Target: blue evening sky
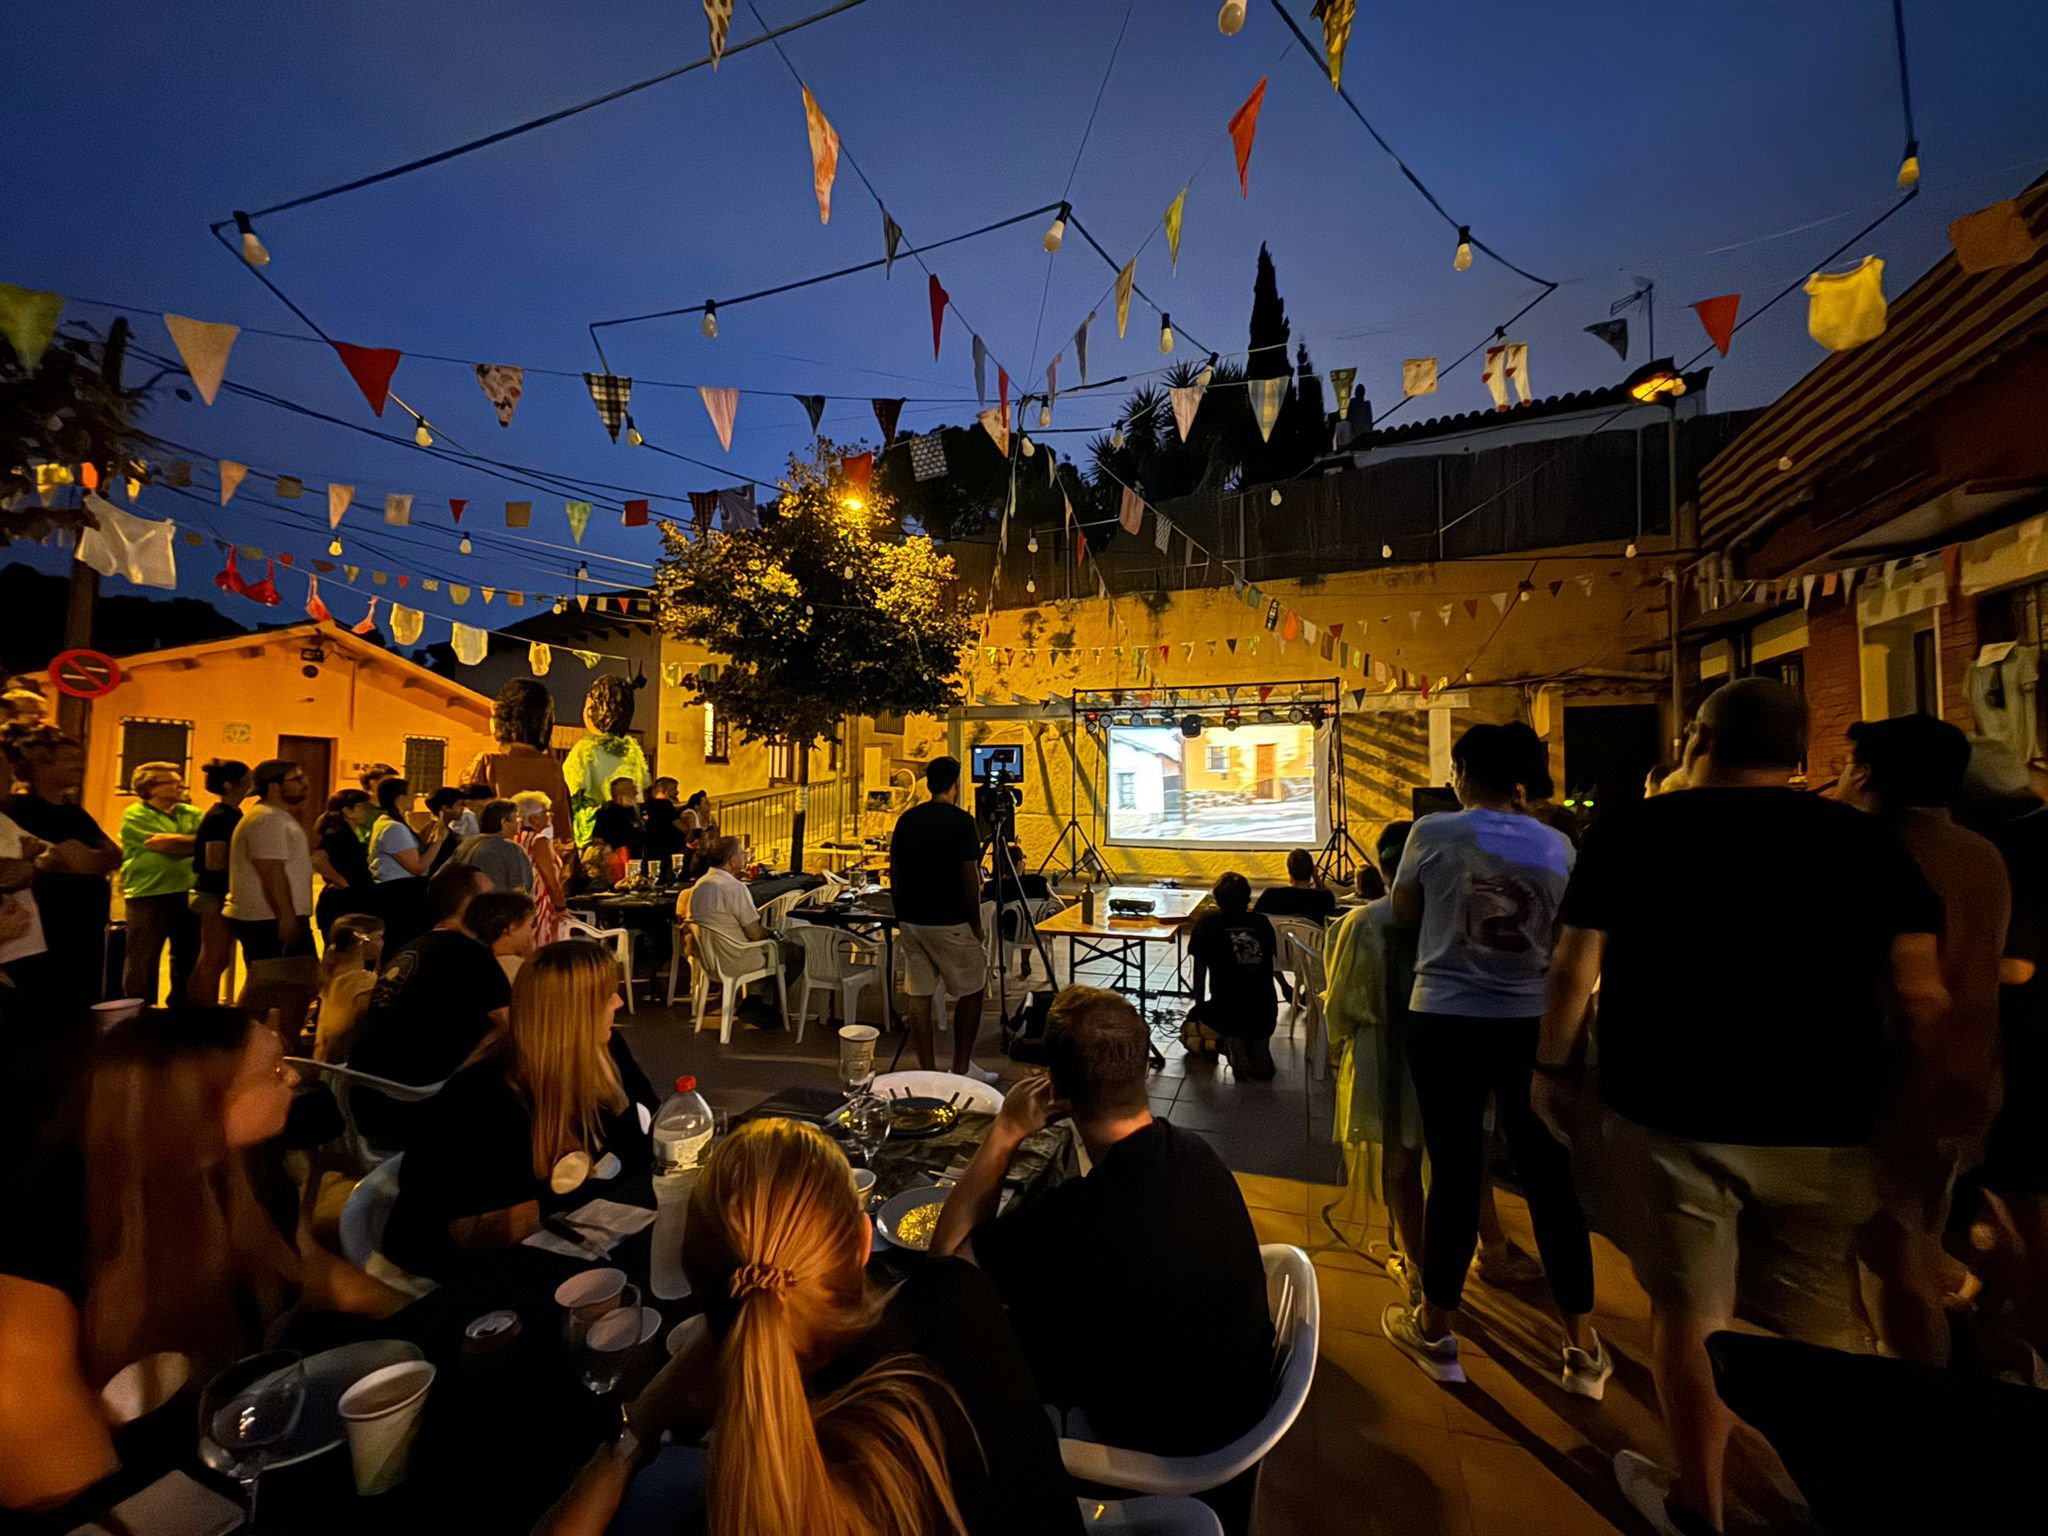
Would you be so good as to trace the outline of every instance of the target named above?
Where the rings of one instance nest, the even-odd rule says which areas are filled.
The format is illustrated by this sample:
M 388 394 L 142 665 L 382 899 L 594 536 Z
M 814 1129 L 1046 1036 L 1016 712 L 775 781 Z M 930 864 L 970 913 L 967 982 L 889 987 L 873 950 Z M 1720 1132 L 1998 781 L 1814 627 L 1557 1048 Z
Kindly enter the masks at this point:
M 915 245 L 1060 199 L 1126 6 L 1120 0 L 870 0 L 784 42 L 845 144 L 830 226 L 819 225 L 798 84 L 768 46 L 468 158 L 260 223 L 275 280 L 335 337 L 529 369 L 518 417 L 502 431 L 465 363 L 408 357 L 393 383 L 453 444 L 583 481 L 630 488 L 683 515 L 687 491 L 773 476 L 809 435 L 794 393 L 834 393 L 824 430 L 840 438 L 876 437 L 868 396 L 936 397 L 904 409 L 906 431 L 973 419 L 968 321 L 1022 388 L 1063 350 L 1062 385 L 1077 383 L 1070 333 L 1093 308 L 1092 378 L 1158 369 L 1158 318 L 1140 302 L 1118 343 L 1107 266 L 1076 234 L 1049 260 L 1037 220 L 929 256 L 958 306 L 933 363 L 924 273 L 914 262 L 726 311 L 714 342 L 688 317 L 609 332 L 613 368 L 639 380 L 634 413 L 650 440 L 717 467 L 703 469 L 608 442 L 577 372 L 596 366 L 587 323 L 765 286 L 878 256 L 880 219 L 856 160 Z M 1344 76 L 1352 94 L 1450 210 L 1514 262 L 1566 285 L 1517 327 L 1539 395 L 1612 383 L 1625 367 L 1583 332 L 1638 273 L 1657 282 L 1659 351 L 1687 357 L 1705 343 L 1688 301 L 1737 290 L 1758 304 L 1888 204 L 1903 136 L 1887 0 L 1733 0 L 1712 7 L 1476 0 L 1440 5 L 1362 3 Z M 134 306 L 140 346 L 169 350 L 157 311 L 295 332 L 300 324 L 210 237 L 206 224 L 453 144 L 700 56 L 706 31 L 697 0 L 142 4 L 135 0 L 51 0 L 13 7 L 0 184 L 13 188 L 0 279 L 77 296 L 68 318 L 107 321 L 86 299 Z M 1235 39 L 1219 36 L 1212 0 L 1138 0 L 1070 192 L 1077 214 L 1121 261 L 1192 177 L 1178 273 L 1154 234 L 1138 282 L 1209 348 L 1242 349 L 1257 247 L 1269 244 L 1294 328 L 1320 370 L 1353 365 L 1380 410 L 1397 401 L 1403 357 L 1461 354 L 1534 294 L 1529 283 L 1486 260 L 1455 275 L 1452 235 L 1368 139 L 1263 0 Z M 139 510 L 299 558 L 325 555 L 324 483 L 359 487 L 343 536 L 351 563 L 509 588 L 564 590 L 576 565 L 558 493 L 528 489 L 418 452 L 396 407 L 378 424 L 333 355 L 317 343 L 244 333 L 228 379 L 396 436 L 393 443 L 225 393 L 212 409 L 163 396 L 146 425 L 202 461 L 232 457 L 254 466 L 243 496 L 225 511 L 152 488 Z M 2022 188 L 2048 164 L 2037 90 L 2048 12 L 2037 0 L 1910 0 L 1923 196 L 1869 239 L 1894 296 L 1944 252 L 1949 219 Z M 1766 403 L 1818 360 L 1797 294 L 1739 336 L 1709 396 L 1720 407 Z M 586 540 L 593 577 L 640 580 L 657 541 L 600 506 Z M 1224 124 L 1262 75 L 1270 77 L 1244 200 Z M 748 387 L 726 454 L 694 392 L 654 381 Z M 1062 401 L 1056 427 L 1101 429 L 1125 391 Z M 1474 409 L 1488 397 L 1468 363 L 1422 415 Z M 212 596 L 212 546 L 180 550 L 182 591 Z M 385 531 L 378 512 L 387 491 L 415 493 L 414 527 Z M 289 575 L 283 611 L 220 599 L 243 621 L 297 613 L 305 585 Z M 477 553 L 457 554 L 449 496 L 469 498 Z M 536 503 L 526 543 L 501 534 L 505 499 Z M 303 477 L 308 498 L 287 509 L 267 496 L 276 473 Z M 820 0 L 759 0 L 772 25 L 797 19 Z M 322 590 L 345 621 L 362 612 L 336 575 Z M 519 616 L 470 602 L 470 623 Z M 741 0 L 733 39 L 761 30 Z

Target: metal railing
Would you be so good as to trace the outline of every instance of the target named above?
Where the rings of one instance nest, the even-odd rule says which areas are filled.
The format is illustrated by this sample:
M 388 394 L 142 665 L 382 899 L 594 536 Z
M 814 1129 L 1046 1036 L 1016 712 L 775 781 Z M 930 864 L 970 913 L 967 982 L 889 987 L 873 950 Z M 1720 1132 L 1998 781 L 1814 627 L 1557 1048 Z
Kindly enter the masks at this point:
M 786 866 L 790 856 L 793 824 L 800 788 L 792 784 L 713 799 L 712 813 L 723 835 L 738 836 L 752 848 L 754 859 L 778 868 Z M 859 836 L 858 786 L 849 778 L 837 777 L 808 784 L 806 827 L 807 866 L 817 867 L 821 861 L 810 852 L 827 840 L 842 840 Z

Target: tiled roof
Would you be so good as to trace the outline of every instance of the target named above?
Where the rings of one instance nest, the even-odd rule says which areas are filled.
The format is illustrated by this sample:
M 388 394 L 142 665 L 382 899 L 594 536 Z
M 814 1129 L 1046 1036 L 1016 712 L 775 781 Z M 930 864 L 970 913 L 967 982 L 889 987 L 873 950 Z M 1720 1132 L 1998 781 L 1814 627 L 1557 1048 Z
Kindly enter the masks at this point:
M 1484 409 L 1401 424 L 1362 435 L 1350 445 L 1351 451 L 1483 429 L 1492 426 L 1511 426 L 1534 419 L 1605 409 L 1616 409 L 1636 405 L 1620 382 L 1609 387 L 1549 396 L 1502 411 Z M 1689 394 L 1705 390 L 1712 368 L 1701 368 L 1685 375 Z

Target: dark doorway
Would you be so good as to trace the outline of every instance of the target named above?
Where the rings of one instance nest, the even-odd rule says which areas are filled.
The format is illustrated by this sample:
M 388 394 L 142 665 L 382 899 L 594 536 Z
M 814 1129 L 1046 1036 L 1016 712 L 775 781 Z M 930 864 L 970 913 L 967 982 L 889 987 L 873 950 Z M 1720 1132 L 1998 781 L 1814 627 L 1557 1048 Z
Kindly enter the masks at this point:
M 1567 707 L 1565 711 L 1565 774 L 1559 790 L 1587 820 L 1597 819 L 1604 807 L 1640 799 L 1645 775 L 1659 761 L 1661 742 L 1659 711 L 1655 704 Z
M 304 773 L 307 783 L 306 794 L 300 808 L 300 817 L 310 833 L 314 823 L 322 813 L 332 789 L 331 770 L 334 743 L 332 739 L 301 736 L 279 735 L 277 757 L 297 763 Z

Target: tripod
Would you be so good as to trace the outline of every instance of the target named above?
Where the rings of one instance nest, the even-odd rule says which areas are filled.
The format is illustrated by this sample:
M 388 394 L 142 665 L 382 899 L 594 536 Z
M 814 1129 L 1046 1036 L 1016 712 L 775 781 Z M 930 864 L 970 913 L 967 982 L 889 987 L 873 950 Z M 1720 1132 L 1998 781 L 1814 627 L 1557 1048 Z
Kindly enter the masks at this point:
M 1007 1003 L 1008 951 L 1029 944 L 1043 964 L 1045 980 L 1050 984 L 1055 979 L 1050 952 L 1037 927 L 1030 901 L 1023 893 L 1022 874 L 1010 852 L 1014 829 L 1013 812 L 993 815 L 989 832 L 982 844 L 982 855 L 990 861 L 997 894 L 996 911 L 993 920 L 998 1020 L 1003 1031 L 1006 1047 L 1020 1035 L 1028 1018 L 1028 1002 L 1032 989 L 1025 988 L 1025 1003 L 1017 1027 L 1013 1030 Z M 1017 940 L 1004 937 L 1003 918 L 1011 903 L 1004 898 L 1007 892 L 1015 891 L 1015 905 L 1020 917 L 1021 929 Z

